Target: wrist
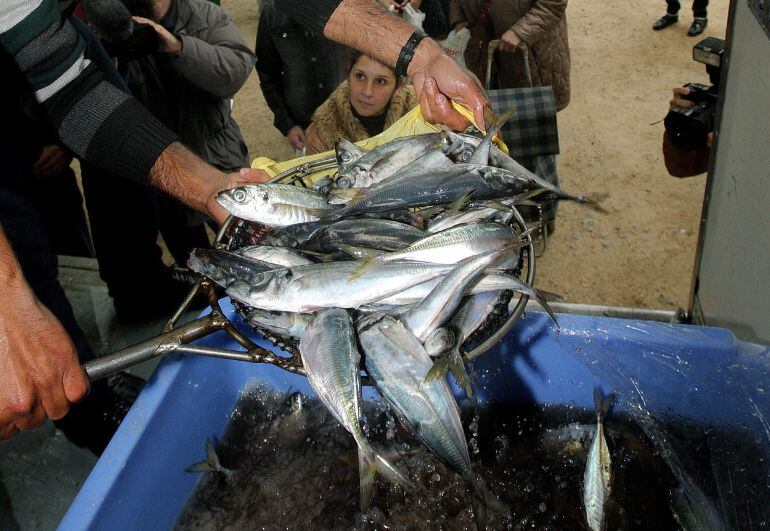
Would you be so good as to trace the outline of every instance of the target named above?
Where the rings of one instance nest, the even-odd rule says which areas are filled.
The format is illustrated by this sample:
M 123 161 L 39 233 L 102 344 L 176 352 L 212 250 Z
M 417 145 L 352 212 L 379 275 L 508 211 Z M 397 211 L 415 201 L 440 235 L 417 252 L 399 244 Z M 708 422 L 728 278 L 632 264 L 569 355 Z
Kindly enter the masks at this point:
M 426 70 L 428 66 L 438 60 L 443 53 L 441 47 L 429 37 L 423 39 L 418 45 L 415 50 L 414 56 L 407 69 L 407 74 L 411 77 L 415 74 Z

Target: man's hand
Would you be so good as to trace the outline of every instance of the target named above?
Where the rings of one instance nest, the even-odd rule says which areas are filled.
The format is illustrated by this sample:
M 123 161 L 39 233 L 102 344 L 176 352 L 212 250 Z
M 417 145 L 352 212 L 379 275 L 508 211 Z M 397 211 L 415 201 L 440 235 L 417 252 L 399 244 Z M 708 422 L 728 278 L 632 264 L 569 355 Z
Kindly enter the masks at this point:
M 226 175 L 226 180 L 221 187 L 213 191 L 206 203 L 209 215 L 220 225 L 227 219 L 228 214 L 216 201 L 216 196 L 223 190 L 245 185 L 266 182 L 271 178 L 269 174 L 262 170 L 250 168 L 244 168 L 237 172 L 231 173 Z
M 518 36 L 513 29 L 508 29 L 500 38 L 499 50 L 506 52 L 514 53 L 522 40 Z
M 46 145 L 42 150 L 38 158 L 33 166 L 33 176 L 43 178 L 52 178 L 62 173 L 69 165 L 73 157 L 57 145 Z
M 152 26 L 159 38 L 159 52 L 164 53 L 170 53 L 178 56 L 181 55 L 182 44 L 180 40 L 161 25 L 147 18 L 136 16 L 131 17 L 136 24 L 146 24 Z
M 454 60 L 442 53 L 438 52 L 428 56 L 427 50 L 424 55 L 417 54 L 409 67 L 409 73 L 419 99 L 423 116 L 428 122 L 444 124 L 455 131 L 462 131 L 469 125 L 469 121 L 461 115 L 452 107 L 450 100 L 454 100 L 470 109 L 478 126 L 484 129 L 484 109 L 489 103 L 480 82 L 473 74 L 459 66 Z M 423 47 L 421 42 L 417 52 Z
M 73 343 L 57 319 L 36 298 L 19 273 L 3 286 L 4 304 L 0 305 L 0 441 L 16 436 L 19 430 L 30 430 L 42 424 L 47 417 L 56 420 L 67 414 L 70 404 L 82 400 L 88 389 L 88 381 L 79 363 Z M 13 266 L 18 268 L 14 258 L 4 253 L 2 259 L 3 274 L 7 273 L 8 259 L 13 260 Z M 7 249 L 7 243 L 3 235 L 3 246 Z
M 306 143 L 306 138 L 304 130 L 298 125 L 294 125 L 287 133 L 286 138 L 289 143 L 297 150 L 301 150 L 305 147 Z

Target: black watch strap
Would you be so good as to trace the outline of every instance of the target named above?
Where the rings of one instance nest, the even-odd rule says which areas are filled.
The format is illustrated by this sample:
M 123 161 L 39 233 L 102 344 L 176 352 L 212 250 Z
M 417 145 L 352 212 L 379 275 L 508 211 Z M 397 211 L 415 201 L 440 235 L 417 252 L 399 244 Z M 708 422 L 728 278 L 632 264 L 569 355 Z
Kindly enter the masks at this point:
M 395 66 L 395 71 L 398 76 L 407 76 L 407 69 L 413 58 L 417 47 L 422 40 L 427 35 L 416 30 L 410 37 L 406 43 L 402 48 Z

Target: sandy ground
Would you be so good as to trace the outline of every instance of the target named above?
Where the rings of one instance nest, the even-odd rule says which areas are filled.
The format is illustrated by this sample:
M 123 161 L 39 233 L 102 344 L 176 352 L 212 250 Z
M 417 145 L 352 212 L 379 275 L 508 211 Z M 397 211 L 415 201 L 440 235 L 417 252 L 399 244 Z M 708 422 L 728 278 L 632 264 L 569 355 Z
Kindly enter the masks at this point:
M 651 23 L 665 12 L 664 1 L 636 3 L 629 9 L 598 0 L 571 1 L 567 12 L 572 59 L 572 102 L 559 116 L 561 155 L 557 158 L 563 188 L 573 191 L 605 191 L 610 195 L 605 204 L 610 213 L 604 216 L 567 203 L 560 207 L 556 229 L 546 253 L 537 263 L 536 286 L 564 295 L 569 302 L 666 309 L 687 308 L 705 183 L 705 175 L 682 180 L 667 175 L 660 152 L 663 123 L 654 124 L 665 117 L 672 87 L 687 82 L 708 82 L 704 66 L 691 60 L 692 45 L 707 35 L 724 38 L 728 4 L 727 0 L 711 0 L 709 26 L 701 38 L 691 38 L 686 35 L 692 16 L 685 1 L 679 24 L 657 33 L 651 30 Z M 249 147 L 251 158 L 262 155 L 281 161 L 291 157 L 290 147 L 272 124 L 272 115 L 263 100 L 255 72 L 236 98 L 235 114 Z M 230 12 L 248 43 L 254 43 L 258 18 L 256 0 L 223 0 L 222 5 Z

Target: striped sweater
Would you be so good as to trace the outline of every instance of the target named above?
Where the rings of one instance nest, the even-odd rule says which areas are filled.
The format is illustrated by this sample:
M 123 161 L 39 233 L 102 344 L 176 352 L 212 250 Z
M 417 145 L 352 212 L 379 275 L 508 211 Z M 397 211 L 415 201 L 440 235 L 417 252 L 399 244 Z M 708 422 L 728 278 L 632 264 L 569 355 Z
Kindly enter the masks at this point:
M 36 99 L 62 142 L 78 156 L 117 175 L 146 183 L 150 169 L 162 151 L 177 137 L 142 107 L 140 103 L 105 81 L 100 72 L 84 55 L 84 44 L 82 38 L 68 21 L 62 19 L 56 0 L 3 0 L 0 12 L 0 52 L 13 58 L 19 70 L 26 78 Z

